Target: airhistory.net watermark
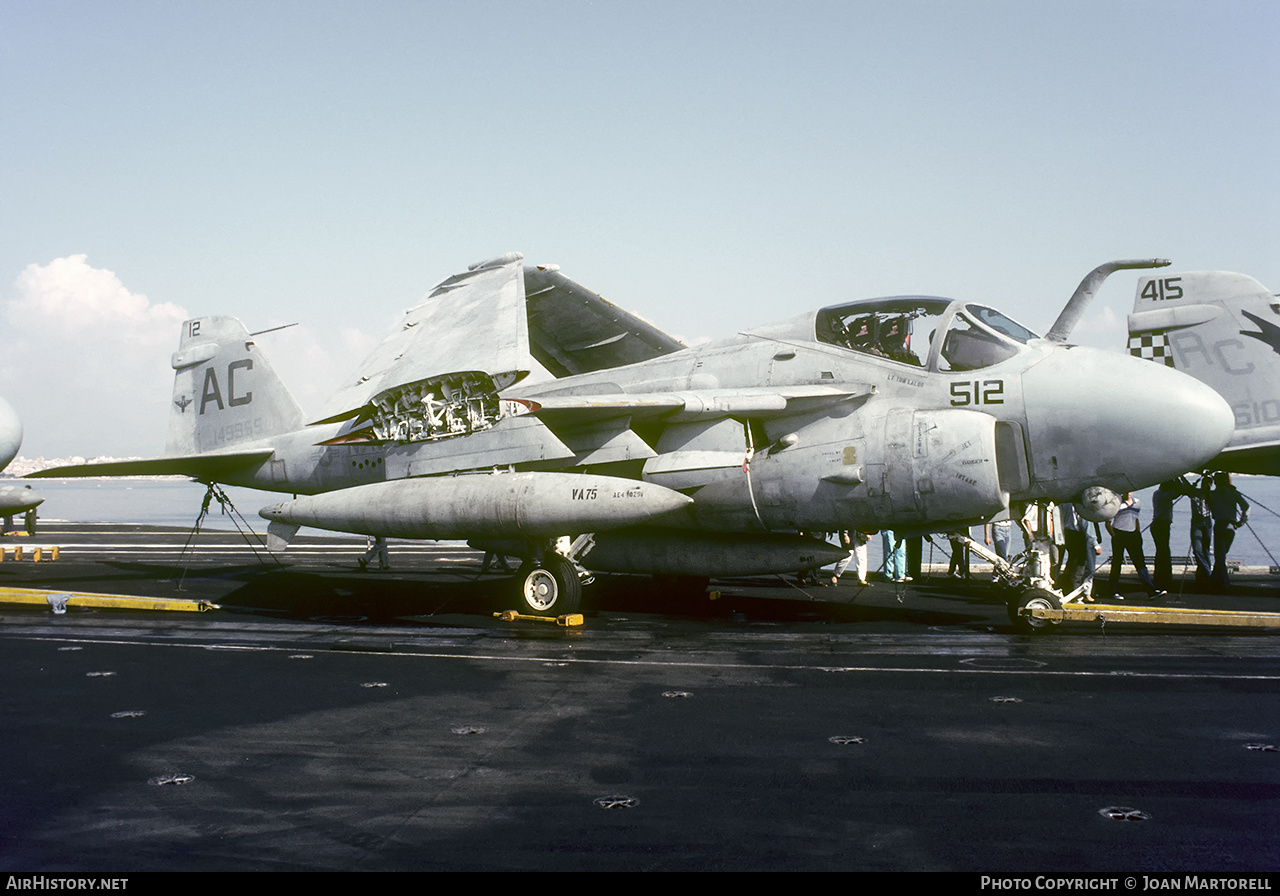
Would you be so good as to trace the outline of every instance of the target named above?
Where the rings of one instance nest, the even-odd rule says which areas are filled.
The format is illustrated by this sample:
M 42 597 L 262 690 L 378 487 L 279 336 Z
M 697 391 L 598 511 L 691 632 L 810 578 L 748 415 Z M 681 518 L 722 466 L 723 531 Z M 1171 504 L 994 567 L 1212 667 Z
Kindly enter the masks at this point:
M 36 875 L 7 875 L 5 890 L 126 890 L 129 878 L 125 877 L 98 877 L 50 876 L 34 874 Z

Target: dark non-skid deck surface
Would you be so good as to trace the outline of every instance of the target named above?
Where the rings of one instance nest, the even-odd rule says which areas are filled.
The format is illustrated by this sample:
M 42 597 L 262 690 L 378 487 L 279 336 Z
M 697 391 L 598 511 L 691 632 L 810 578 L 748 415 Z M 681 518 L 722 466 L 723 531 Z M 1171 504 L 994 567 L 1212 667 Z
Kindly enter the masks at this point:
M 195 558 L 178 559 L 184 532 L 49 525 L 34 542 L 65 546 L 58 562 L 0 564 L 0 586 L 207 598 L 224 607 L 206 614 L 0 609 L 0 710 L 9 755 L 0 791 L 0 864 L 13 871 L 204 869 L 629 869 L 955 869 L 979 871 L 1272 870 L 1280 861 L 1280 638 L 1241 631 L 1066 625 L 1049 637 L 1016 635 L 986 585 L 935 578 L 910 585 L 798 589 L 777 579 L 714 583 L 718 597 L 677 598 L 639 577 L 606 577 L 589 590 L 593 605 L 581 630 L 497 622 L 490 614 L 512 604 L 501 576 L 478 576 L 480 555 L 454 545 L 394 545 L 392 572 L 358 573 L 359 539 L 311 538 L 282 565 L 257 563 L 223 535 L 203 535 Z M 1175 603 L 1268 611 L 1279 609 L 1273 580 L 1251 577 L 1226 596 L 1175 595 Z M 1138 810 L 1146 819 L 1119 821 L 1102 814 L 1111 806 Z

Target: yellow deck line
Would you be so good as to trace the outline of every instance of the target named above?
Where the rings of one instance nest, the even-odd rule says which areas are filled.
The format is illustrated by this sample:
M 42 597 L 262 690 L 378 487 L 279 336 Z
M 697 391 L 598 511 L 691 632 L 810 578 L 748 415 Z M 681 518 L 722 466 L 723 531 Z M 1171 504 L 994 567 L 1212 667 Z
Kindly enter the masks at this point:
M 50 606 L 50 595 L 63 599 L 67 607 L 85 607 L 196 612 L 217 609 L 218 605 L 205 601 L 159 598 L 128 595 L 73 592 L 49 589 L 0 588 L 0 603 Z
M 1083 604 L 1071 603 L 1059 610 L 1049 609 L 1024 609 L 1023 614 L 1050 621 L 1175 623 L 1180 624 L 1238 626 L 1269 628 L 1280 627 L 1280 613 L 1165 607 L 1138 607 L 1103 604 Z

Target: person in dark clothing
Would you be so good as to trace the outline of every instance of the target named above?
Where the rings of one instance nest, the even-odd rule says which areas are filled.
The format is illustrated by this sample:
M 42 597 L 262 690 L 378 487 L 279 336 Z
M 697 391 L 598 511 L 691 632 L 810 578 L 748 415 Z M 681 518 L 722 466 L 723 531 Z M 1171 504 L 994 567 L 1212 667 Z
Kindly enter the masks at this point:
M 1174 481 L 1176 494 L 1190 498 L 1191 505 L 1190 540 L 1192 554 L 1196 565 L 1195 582 L 1198 589 L 1209 586 L 1212 566 L 1212 539 L 1213 523 L 1209 507 L 1211 477 L 1207 474 L 1194 486 L 1183 476 Z
M 918 580 L 922 578 L 923 545 L 923 536 L 912 536 L 904 539 L 906 554 L 906 573 L 908 580 Z
M 1229 585 L 1226 559 L 1237 530 L 1247 522 L 1248 503 L 1231 483 L 1230 474 L 1225 471 L 1214 474 L 1213 489 L 1209 498 L 1209 506 L 1213 521 L 1213 533 L 1214 541 L 1213 552 L 1214 560 L 1210 584 L 1224 591 Z
M 1090 523 L 1080 516 L 1077 504 L 1067 503 L 1059 506 L 1063 532 L 1066 558 L 1059 586 L 1062 591 L 1069 593 L 1084 585 L 1082 595 L 1085 601 L 1092 601 L 1092 584 L 1096 569 L 1096 543 L 1089 529 Z M 1093 522 L 1092 527 L 1097 530 L 1098 524 Z
M 970 578 L 970 561 L 968 544 L 958 536 L 969 536 L 968 529 L 953 532 L 950 537 L 951 553 L 948 575 L 952 577 L 966 579 Z
M 1180 494 L 1180 484 L 1178 480 L 1172 480 L 1160 484 L 1154 492 L 1152 501 L 1153 519 L 1149 529 L 1154 545 L 1154 563 L 1153 581 L 1157 588 L 1167 590 L 1172 586 L 1173 577 L 1170 539 L 1175 498 Z

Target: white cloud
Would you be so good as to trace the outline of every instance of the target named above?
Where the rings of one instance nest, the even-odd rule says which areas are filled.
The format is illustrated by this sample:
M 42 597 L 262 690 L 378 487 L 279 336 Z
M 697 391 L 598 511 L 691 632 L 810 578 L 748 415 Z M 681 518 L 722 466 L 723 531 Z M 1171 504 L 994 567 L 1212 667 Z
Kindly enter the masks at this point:
M 30 264 L 20 273 L 15 284 L 16 295 L 7 310 L 11 323 L 43 329 L 48 324 L 63 338 L 99 334 L 104 327 L 110 331 L 129 332 L 145 338 L 161 329 L 171 338 L 177 331 L 177 325 L 188 316 L 186 310 L 171 303 L 151 304 L 146 296 L 130 292 L 112 271 L 90 267 L 84 253 L 56 259 L 45 266 Z
M 1125 349 L 1127 335 L 1127 320 L 1126 315 L 1119 313 L 1109 304 L 1100 304 L 1091 308 L 1081 319 L 1068 339 L 1071 343 L 1115 351 Z
M 177 347 L 181 322 L 191 317 L 185 309 L 170 302 L 153 302 L 145 295 L 131 291 L 112 270 L 92 267 L 83 253 L 25 267 L 0 305 L 0 318 L 6 322 L 0 349 L 0 391 L 19 412 L 25 429 L 23 456 L 154 456 L 163 452 L 174 373 L 168 361 Z M 379 339 L 352 327 L 316 334 L 304 324 L 261 336 L 259 343 L 305 413 L 313 413 L 372 350 Z
M 188 313 L 173 303 L 153 303 L 144 295 L 131 292 L 113 271 L 92 267 L 83 253 L 55 259 L 46 265 L 31 264 L 21 271 L 3 305 L 2 316 L 6 322 L 0 385 L 25 420 L 24 455 L 148 454 L 163 444 L 166 406 L 173 376 L 167 358 L 176 346 L 178 329 Z

